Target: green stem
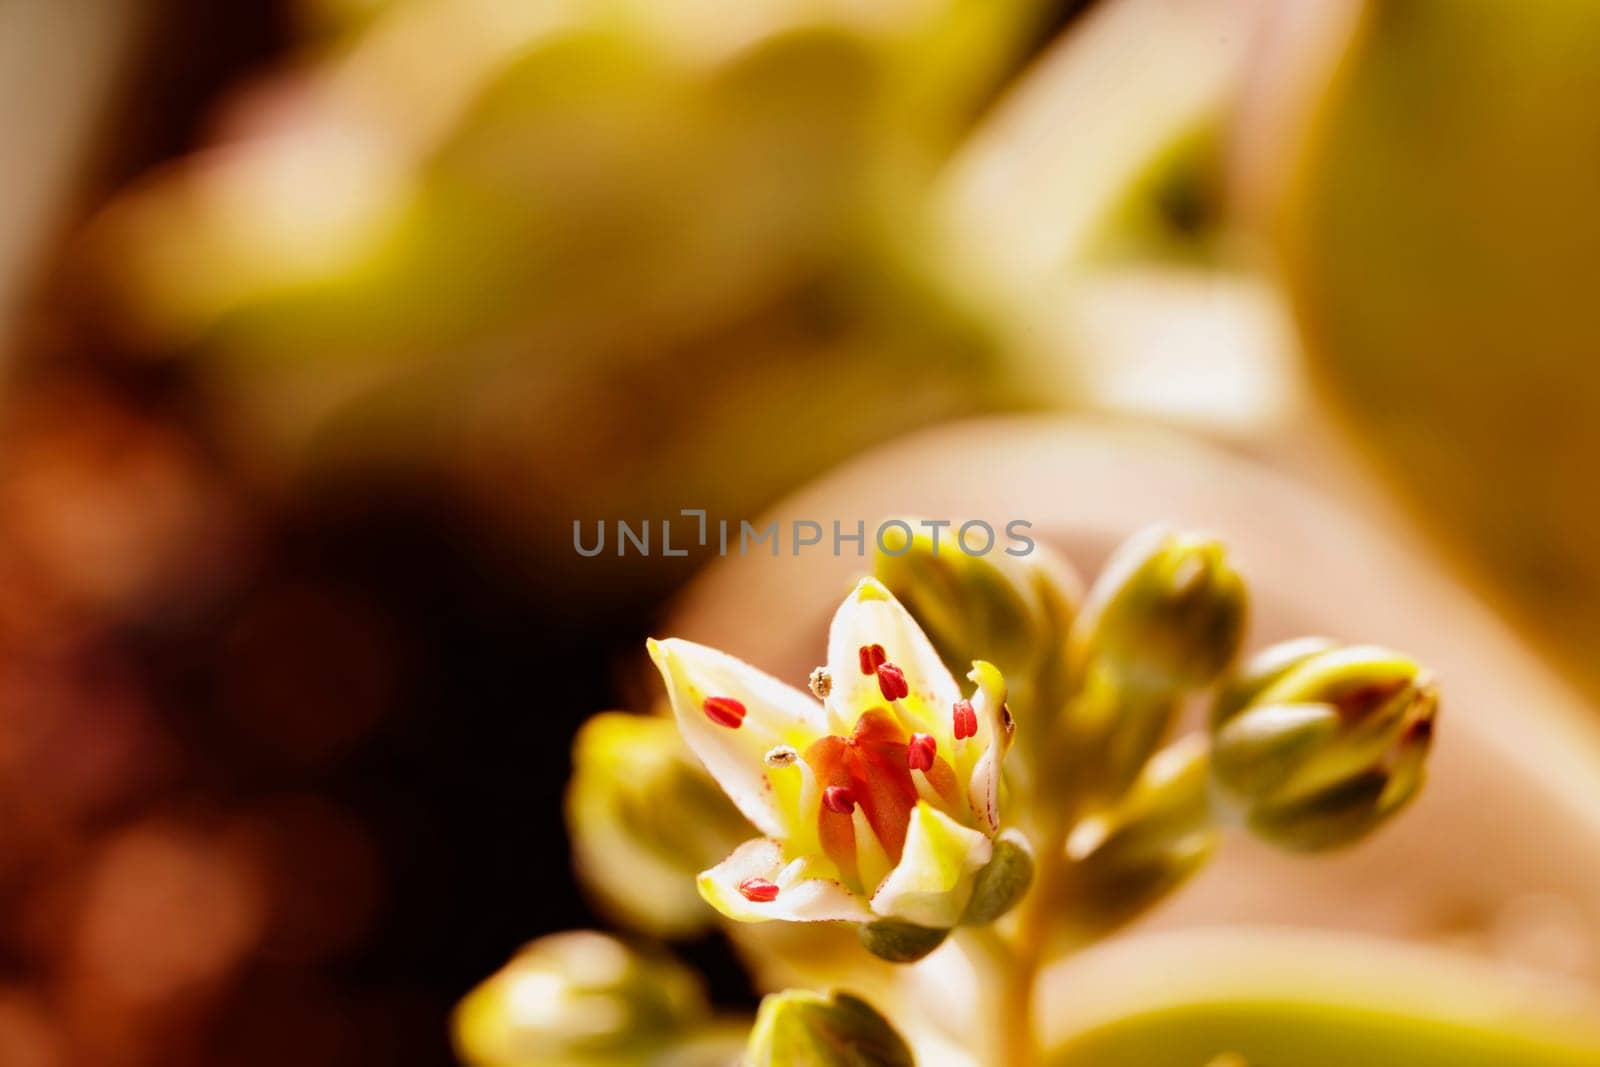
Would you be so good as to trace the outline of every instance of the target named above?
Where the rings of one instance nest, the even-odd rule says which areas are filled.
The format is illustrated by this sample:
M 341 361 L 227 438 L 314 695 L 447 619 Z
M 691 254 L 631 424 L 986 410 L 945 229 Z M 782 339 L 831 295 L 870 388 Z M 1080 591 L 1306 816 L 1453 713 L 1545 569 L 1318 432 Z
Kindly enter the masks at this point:
M 991 1047 L 984 1063 L 1000 1067 L 1036 1067 L 1042 1060 L 1035 1014 L 1036 988 L 1051 938 L 1051 924 L 1061 880 L 1066 836 L 1071 822 L 1064 811 L 1048 820 L 1037 832 L 1034 884 L 1019 908 L 1010 936 L 1003 936 L 992 927 L 974 928 L 962 931 L 964 944 L 980 975 L 980 984 L 986 993 L 985 1010 L 991 1025 Z
M 1052 939 L 1052 918 L 1058 906 L 1063 872 L 1066 839 L 1072 825 L 1076 803 L 1065 791 L 1057 771 L 1063 762 L 1057 757 L 1064 741 L 1059 726 L 1047 731 L 1031 748 L 1027 781 L 1038 801 L 1029 840 L 1035 851 L 1035 872 L 1032 888 L 1020 903 L 1008 937 L 1003 937 L 991 928 L 972 932 L 988 965 L 983 977 L 992 997 L 988 1015 L 994 1030 L 993 1045 L 985 1062 L 1000 1067 L 1035 1067 L 1043 1061 L 1035 1012 L 1038 979 L 1046 961 L 1046 951 Z M 1079 686 L 1075 678 L 1060 677 L 1042 685 L 1034 695 L 1034 707 L 1061 708 L 1068 706 Z
M 985 1034 L 988 1044 L 983 1050 L 982 1063 L 996 1067 L 1033 1067 L 1038 1062 L 1039 1050 L 1034 1032 L 1031 1007 L 1037 971 L 1020 965 L 1017 946 L 994 931 L 992 927 L 966 928 L 958 935 L 976 971 L 983 999 L 980 1008 L 986 1022 Z

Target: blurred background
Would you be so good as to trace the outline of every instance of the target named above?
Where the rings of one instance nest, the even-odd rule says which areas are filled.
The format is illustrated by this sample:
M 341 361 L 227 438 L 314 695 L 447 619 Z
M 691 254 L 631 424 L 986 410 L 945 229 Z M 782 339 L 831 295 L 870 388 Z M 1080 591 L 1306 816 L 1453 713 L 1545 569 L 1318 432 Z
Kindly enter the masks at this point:
M 1463 666 L 1479 743 L 1439 775 L 1516 797 L 1522 853 L 1497 880 L 1458 817 L 1472 790 L 1417 815 L 1461 893 L 1429 896 L 1426 922 L 1348 907 L 1321 920 L 1475 945 L 1473 950 L 1600 983 L 1600 879 L 1574 889 L 1600 862 L 1600 766 L 1592 701 L 1600 695 L 1600 505 L 1590 488 L 1600 449 L 1599 11 L 1580 0 L 743 0 L 0 0 L 0 816 L 0 1061 L 11 1067 L 449 1063 L 449 1008 L 529 937 L 601 921 L 570 874 L 562 807 L 574 731 L 595 710 L 649 707 L 640 642 L 671 620 L 776 665 L 808 641 L 839 576 L 804 560 L 762 561 L 775 585 L 723 564 L 680 592 L 715 554 L 577 557 L 572 523 L 671 519 L 686 507 L 738 522 L 780 505 L 825 522 L 908 507 L 1017 508 L 1089 570 L 1146 506 L 1233 532 L 1270 583 L 1265 626 L 1359 630 L 1366 611 L 1389 640 L 1430 642 Z M 728 948 L 711 935 L 687 945 L 723 1005 L 752 1000 Z

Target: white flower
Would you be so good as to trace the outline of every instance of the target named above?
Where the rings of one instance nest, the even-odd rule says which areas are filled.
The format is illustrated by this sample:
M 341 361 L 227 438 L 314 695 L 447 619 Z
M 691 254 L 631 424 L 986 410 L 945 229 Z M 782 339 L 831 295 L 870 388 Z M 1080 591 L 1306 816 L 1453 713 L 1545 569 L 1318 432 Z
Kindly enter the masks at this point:
M 699 892 L 717 909 L 734 920 L 867 921 L 888 917 L 935 928 L 955 925 L 967 905 L 976 872 L 988 862 L 999 823 L 1000 768 L 1012 735 L 1003 679 L 994 667 L 980 660 L 969 675 L 977 690 L 967 698 L 913 619 L 880 582 L 866 578 L 844 602 L 830 627 L 825 685 L 813 684 L 823 702 L 719 651 L 678 639 L 648 642 L 651 655 L 666 681 L 677 720 L 688 744 L 742 812 L 765 835 L 741 845 L 722 863 L 698 876 Z

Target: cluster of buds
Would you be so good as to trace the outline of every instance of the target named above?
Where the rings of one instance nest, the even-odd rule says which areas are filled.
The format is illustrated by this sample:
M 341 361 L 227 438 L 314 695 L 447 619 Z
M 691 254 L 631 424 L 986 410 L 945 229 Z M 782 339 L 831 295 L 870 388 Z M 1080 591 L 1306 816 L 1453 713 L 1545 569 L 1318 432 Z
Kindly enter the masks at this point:
M 956 931 L 986 927 L 1019 908 L 1019 918 L 977 935 L 968 947 L 1039 937 L 1033 954 L 1102 936 L 1166 897 L 1214 856 L 1230 820 L 1283 848 L 1310 851 L 1348 843 L 1372 831 L 1418 791 L 1438 701 L 1430 675 L 1407 656 L 1310 638 L 1273 646 L 1234 670 L 1248 615 L 1245 585 L 1217 540 L 1157 526 L 1121 546 L 1085 595 L 1070 568 L 1042 548 L 1026 559 L 971 556 L 938 545 L 926 531 L 882 547 L 873 578 L 862 579 L 833 616 L 825 661 L 801 689 L 726 654 L 679 638 L 647 643 L 666 688 L 671 716 L 598 715 L 580 734 L 568 804 L 579 871 L 609 912 L 634 928 L 666 937 L 695 932 L 714 913 L 737 924 L 776 921 L 851 925 L 872 955 L 896 964 L 921 960 Z M 743 1059 L 744 1064 L 910 1065 L 911 1051 L 884 1017 L 856 996 L 790 991 L 764 1000 Z M 462 1030 L 480 1051 L 505 1037 L 502 975 L 463 1004 Z M 1209 728 L 1172 739 L 1181 709 L 1212 689 Z M 809 936 L 825 963 L 815 979 L 829 980 L 841 942 Z M 744 948 L 787 943 L 745 935 Z

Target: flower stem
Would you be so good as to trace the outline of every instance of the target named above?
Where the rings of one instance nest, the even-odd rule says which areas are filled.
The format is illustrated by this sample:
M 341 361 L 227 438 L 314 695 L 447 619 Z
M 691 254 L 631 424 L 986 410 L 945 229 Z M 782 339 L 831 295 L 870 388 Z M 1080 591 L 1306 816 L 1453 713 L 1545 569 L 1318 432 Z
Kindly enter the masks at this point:
M 1003 936 L 990 927 L 965 930 L 970 955 L 989 994 L 985 1009 L 991 1031 L 990 1046 L 983 1062 L 1000 1067 L 1036 1067 L 1042 1061 L 1035 1012 L 1036 988 L 1051 937 L 1051 920 L 1061 879 L 1066 835 L 1071 821 L 1064 811 L 1038 828 L 1034 886 L 1019 906 L 1010 936 Z
M 1034 1067 L 1037 1061 L 1037 1048 L 1033 1032 L 1032 1003 L 1035 972 L 1020 964 L 1017 946 L 988 927 L 967 929 L 961 932 L 963 947 L 977 972 L 984 999 L 980 1006 L 985 1022 L 986 1047 L 982 1049 L 982 1062 L 993 1067 Z

